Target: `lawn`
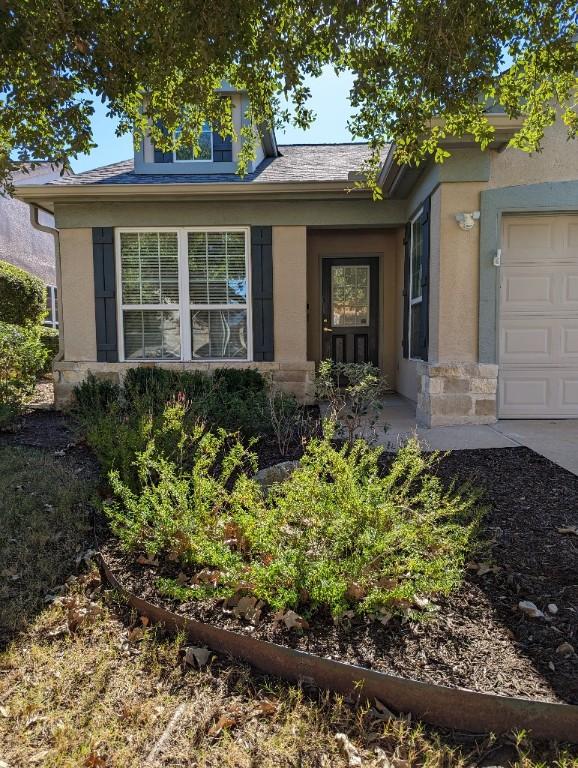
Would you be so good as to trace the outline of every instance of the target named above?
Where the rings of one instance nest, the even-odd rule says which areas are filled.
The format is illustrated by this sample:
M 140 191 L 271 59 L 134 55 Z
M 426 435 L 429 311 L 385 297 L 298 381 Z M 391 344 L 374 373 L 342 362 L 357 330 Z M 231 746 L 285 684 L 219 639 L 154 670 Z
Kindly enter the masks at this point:
M 185 663 L 185 638 L 167 638 L 158 630 L 148 627 L 101 584 L 97 571 L 81 557 L 93 545 L 89 503 L 93 490 L 91 469 L 80 446 L 65 449 L 0 448 L 0 513 L 2 520 L 2 559 L 5 576 L 1 586 L 0 620 L 10 644 L 0 657 L 0 767 L 19 768 L 23 766 L 110 768 L 157 766 L 281 767 L 289 766 L 409 768 L 415 766 L 463 766 L 509 764 L 525 768 L 578 766 L 578 758 L 551 745 L 532 744 L 522 736 L 503 739 L 437 732 L 403 717 L 388 719 L 380 706 L 353 707 L 336 695 L 306 690 L 254 674 L 244 665 L 213 657 L 200 668 Z

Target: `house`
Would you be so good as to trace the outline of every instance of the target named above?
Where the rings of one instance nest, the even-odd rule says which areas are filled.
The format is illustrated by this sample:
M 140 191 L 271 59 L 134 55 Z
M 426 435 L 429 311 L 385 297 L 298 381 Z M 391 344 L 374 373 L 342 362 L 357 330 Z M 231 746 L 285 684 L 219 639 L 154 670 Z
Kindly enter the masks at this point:
M 35 229 L 31 221 L 29 205 L 15 198 L 0 197 L 0 259 L 23 269 L 41 279 L 46 286 L 48 314 L 44 324 L 58 328 L 57 301 L 57 292 L 54 237 L 48 232 Z M 47 162 L 39 162 L 25 172 L 21 171 L 15 174 L 14 181 L 16 185 L 41 185 L 60 177 L 60 169 Z M 53 214 L 43 211 L 39 215 L 40 226 L 54 227 Z
M 442 164 L 426 163 L 418 169 L 398 166 L 389 147 L 379 179 L 384 200 L 374 201 L 368 191 L 352 188 L 369 150 L 365 144 L 277 145 L 273 133 L 263 133 L 257 158 L 244 179 L 235 174 L 239 144 L 205 129 L 198 157 L 187 151 L 163 154 L 148 140 L 125 162 L 19 189 L 17 198 L 54 213 L 60 239 L 61 355 L 55 365 L 57 402 L 63 404 L 88 371 L 118 379 L 128 367 L 143 363 L 177 368 L 210 370 L 220 366 L 253 366 L 271 373 L 279 386 L 303 399 L 311 398 L 315 364 L 327 357 L 340 361 L 372 361 L 382 369 L 392 389 L 415 403 L 417 417 L 424 425 L 491 423 L 499 417 L 554 418 L 578 417 L 578 146 L 568 141 L 562 125 L 549 131 L 542 152 L 531 156 L 505 146 L 519 124 L 493 111 L 494 141 L 485 153 L 468 140 L 448 142 L 452 156 Z M 228 91 L 237 130 L 244 119 L 245 94 Z

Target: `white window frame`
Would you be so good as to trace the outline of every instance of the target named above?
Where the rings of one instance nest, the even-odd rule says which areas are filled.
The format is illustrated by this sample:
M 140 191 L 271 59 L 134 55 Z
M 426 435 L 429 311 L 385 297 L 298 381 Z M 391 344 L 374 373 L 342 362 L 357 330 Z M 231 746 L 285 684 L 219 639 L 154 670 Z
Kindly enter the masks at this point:
M 421 283 L 420 284 L 420 295 L 412 299 L 413 271 L 413 252 L 414 224 L 420 220 L 424 209 L 421 207 L 414 217 L 410 221 L 410 240 L 409 263 L 409 281 L 408 290 L 409 294 L 408 311 L 408 359 L 421 362 L 422 358 L 414 358 L 412 354 L 412 310 L 413 306 L 423 303 L 423 293 Z M 422 246 L 423 249 L 423 241 Z
M 46 285 L 47 292 L 49 291 L 51 299 L 51 307 L 50 316 L 44 320 L 44 325 L 48 327 L 58 328 L 59 324 L 59 321 L 55 319 L 58 313 L 57 310 L 58 309 L 57 304 L 57 286 L 53 285 Z
M 173 163 L 207 162 L 213 162 L 214 153 L 213 148 L 213 131 L 211 126 L 209 125 L 209 131 L 202 130 L 201 133 L 208 133 L 210 136 L 210 143 L 211 155 L 210 159 L 204 158 L 197 158 L 195 157 L 187 159 L 177 159 L 177 151 L 175 148 L 173 151 Z
M 159 362 L 165 364 L 184 362 L 204 363 L 208 362 L 229 363 L 242 363 L 253 362 L 252 286 L 251 281 L 250 244 L 250 227 L 123 227 L 115 229 L 115 254 L 118 340 L 118 350 L 119 362 Z M 245 304 L 195 304 L 190 301 L 189 288 L 188 251 L 187 236 L 189 232 L 216 233 L 245 233 L 245 263 L 247 286 L 247 298 Z M 179 304 L 124 304 L 122 300 L 122 280 L 120 238 L 122 233 L 172 233 L 177 233 L 178 247 L 179 290 Z M 157 358 L 125 359 L 123 311 L 130 310 L 156 310 L 179 311 L 181 357 L 178 359 Z M 192 358 L 191 310 L 236 310 L 246 310 L 247 322 L 247 358 Z

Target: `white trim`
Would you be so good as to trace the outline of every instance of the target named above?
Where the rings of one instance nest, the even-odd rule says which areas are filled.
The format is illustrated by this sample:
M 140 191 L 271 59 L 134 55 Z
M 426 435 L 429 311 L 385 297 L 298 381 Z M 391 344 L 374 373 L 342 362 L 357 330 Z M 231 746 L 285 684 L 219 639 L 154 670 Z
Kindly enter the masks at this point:
M 115 242 L 115 260 L 116 278 L 118 354 L 119 362 L 156 362 L 169 363 L 178 361 L 167 358 L 133 358 L 129 361 L 125 360 L 124 339 L 123 310 L 179 311 L 180 339 L 181 354 L 178 362 L 235 362 L 242 363 L 253 362 L 253 348 L 252 293 L 250 253 L 250 227 L 213 227 L 125 227 L 115 228 L 114 236 Z M 247 299 L 245 304 L 194 304 L 190 302 L 189 289 L 187 235 L 190 232 L 219 233 L 242 232 L 245 236 L 245 264 L 247 288 Z M 122 279 L 120 238 L 122 233 L 172 233 L 177 235 L 179 304 L 123 304 L 122 299 Z M 246 310 L 247 324 L 247 358 L 192 358 L 190 310 L 237 310 Z
M 407 287 L 409 297 L 408 314 L 408 360 L 416 362 L 422 361 L 422 358 L 416 358 L 412 357 L 412 329 L 411 325 L 412 321 L 412 307 L 422 303 L 423 301 L 423 291 L 418 297 L 412 298 L 413 272 L 413 242 L 414 224 L 421 218 L 423 211 L 423 205 L 410 220 L 409 276 L 409 284 Z

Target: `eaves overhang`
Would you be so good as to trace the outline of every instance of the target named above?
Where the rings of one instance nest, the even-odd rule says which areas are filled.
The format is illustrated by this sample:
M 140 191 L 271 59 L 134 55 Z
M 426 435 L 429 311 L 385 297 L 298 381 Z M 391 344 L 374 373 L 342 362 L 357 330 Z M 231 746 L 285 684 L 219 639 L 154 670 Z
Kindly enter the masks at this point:
M 380 173 L 377 182 L 385 198 L 396 199 L 405 199 L 412 188 L 427 167 L 433 163 L 430 158 L 419 166 L 415 165 L 399 164 L 395 158 L 396 152 L 396 145 L 392 144 L 385 159 Z M 505 113 L 487 113 L 490 125 L 494 127 L 494 137 L 486 149 L 501 151 L 506 148 L 510 140 L 521 127 L 523 123 L 522 119 L 510 119 Z M 441 141 L 440 145 L 449 151 L 475 147 L 480 147 L 471 135 L 458 138 L 450 136 Z M 431 125 L 442 125 L 442 120 L 434 120 Z
M 152 201 L 167 202 L 175 200 L 191 200 L 220 201 L 231 199 L 301 200 L 305 199 L 318 200 L 354 198 L 359 199 L 371 199 L 371 192 L 366 189 L 355 189 L 348 181 L 320 182 L 260 183 L 255 184 L 238 182 L 234 183 L 172 184 L 121 184 L 49 185 L 29 185 L 15 189 L 15 198 L 39 206 L 53 212 L 55 204 L 64 203 L 110 201 Z

